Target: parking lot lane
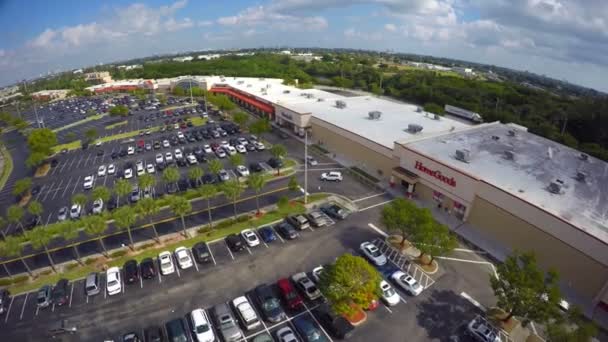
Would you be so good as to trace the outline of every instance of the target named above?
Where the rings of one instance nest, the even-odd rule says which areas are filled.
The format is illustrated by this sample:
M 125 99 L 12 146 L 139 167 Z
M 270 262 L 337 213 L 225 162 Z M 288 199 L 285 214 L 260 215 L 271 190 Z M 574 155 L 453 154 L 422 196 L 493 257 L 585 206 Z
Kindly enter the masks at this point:
M 6 323 L 7 322 L 10 315 L 11 310 L 15 297 L 11 297 L 11 300 L 8 307 L 6 312 L 4 313 L 6 317 L 5 318 L 4 322 Z

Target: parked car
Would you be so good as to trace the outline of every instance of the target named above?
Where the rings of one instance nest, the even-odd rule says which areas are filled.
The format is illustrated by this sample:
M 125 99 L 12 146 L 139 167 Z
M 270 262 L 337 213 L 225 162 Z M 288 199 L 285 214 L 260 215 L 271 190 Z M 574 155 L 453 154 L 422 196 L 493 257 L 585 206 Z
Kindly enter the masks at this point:
M 81 206 L 78 204 L 74 204 L 71 206 L 70 213 L 70 218 L 72 219 L 76 219 L 80 217 L 81 213 Z
M 303 305 L 303 301 L 301 297 L 297 292 L 289 280 L 285 278 L 281 278 L 277 283 L 279 289 L 282 297 L 288 308 L 293 310 L 297 309 Z
M 176 248 L 174 254 L 179 266 L 181 269 L 185 269 L 189 268 L 193 266 L 193 262 L 188 249 L 185 247 L 181 246 Z
M 312 273 L 313 278 L 316 283 L 319 283 L 321 278 L 321 274 L 323 273 L 324 269 L 324 267 L 320 265 L 314 268 L 311 273 Z
M 252 339 L 251 342 L 274 342 L 274 341 L 270 334 L 266 332 L 261 332 Z
M 284 221 L 276 225 L 275 228 L 285 239 L 291 240 L 295 239 L 299 237 L 299 234 L 294 227 L 290 224 Z
M 171 253 L 167 251 L 162 251 L 164 252 L 159 253 L 158 259 L 159 258 L 160 271 L 162 275 L 166 275 L 171 274 L 175 272 L 175 270 L 172 258 Z
M 0 289 L 0 314 L 2 314 L 6 312 L 7 311 L 10 304 L 9 302 L 10 300 L 10 293 L 8 290 L 4 289 Z
M 367 241 L 360 244 L 360 250 L 365 257 L 376 266 L 382 266 L 387 263 L 387 259 L 385 255 L 372 243 Z
M 299 316 L 293 319 L 292 322 L 299 334 L 304 340 L 306 342 L 327 342 L 329 341 L 324 334 L 320 329 L 316 322 L 311 318 L 303 315 L 304 316 Z
M 223 169 L 218 172 L 218 176 L 220 180 L 220 181 L 225 182 L 229 180 L 230 179 L 230 175 L 228 173 L 225 169 Z
M 172 320 L 166 323 L 165 325 L 167 336 L 169 342 L 191 342 L 192 340 L 188 331 L 188 327 L 187 323 L 184 318 L 180 317 Z
M 229 234 L 225 239 L 226 242 L 228 246 L 233 252 L 237 252 L 243 250 L 245 247 L 243 242 L 240 236 L 236 234 Z
M 221 303 L 213 307 L 213 313 L 217 321 L 217 327 L 221 334 L 225 342 L 234 342 L 239 340 L 243 338 L 243 334 L 231 312 L 229 306 L 225 303 Z
M 342 176 L 341 172 L 335 171 L 329 171 L 331 172 L 323 173 L 321 175 L 320 180 L 325 181 L 342 181 Z
M 133 172 L 131 168 L 126 168 L 124 171 L 124 177 L 125 179 L 129 179 L 133 177 Z
M 196 244 L 192 247 L 192 251 L 194 259 L 199 263 L 204 263 L 208 262 L 212 260 L 210 252 L 208 245 L 204 242 L 200 242 Z
M 140 272 L 143 279 L 151 279 L 155 277 L 156 275 L 156 269 L 155 264 L 152 258 L 144 258 L 140 263 Z
M 354 328 L 352 324 L 347 320 L 343 316 L 335 314 L 331 308 L 326 302 L 317 308 L 317 318 L 319 322 L 329 334 L 339 339 L 348 339 L 353 334 Z
M 276 235 L 274 231 L 270 226 L 266 226 L 259 229 L 258 232 L 262 240 L 267 243 L 271 243 L 277 239 Z
M 115 164 L 109 164 L 108 168 L 107 169 L 107 174 L 110 175 L 114 175 L 116 171 L 116 169 Z
M 498 330 L 494 327 L 486 320 L 482 316 L 478 316 L 467 324 L 467 332 L 476 340 L 482 342 L 500 342 L 501 340 L 498 333 Z
M 155 173 L 155 168 L 153 164 L 152 163 L 148 163 L 146 166 L 146 170 L 148 174 L 152 174 Z
M 340 220 L 344 220 L 348 215 L 349 213 L 343 208 L 336 204 L 331 204 L 320 207 L 321 211 L 328 215 L 329 217 Z
M 243 239 L 247 244 L 249 247 L 253 247 L 257 246 L 261 243 L 260 242 L 257 236 L 253 230 L 251 229 L 246 229 L 240 232 Z
M 423 288 L 410 274 L 400 271 L 396 271 L 391 275 L 391 279 L 404 290 L 410 294 L 414 296 L 418 295 L 422 292 Z
M 45 308 L 51 305 L 52 301 L 52 287 L 49 285 L 44 285 L 38 290 L 37 295 L 37 306 L 40 308 Z
M 137 262 L 137 261 L 132 259 L 125 262 L 124 266 L 123 264 L 123 268 L 125 275 L 125 280 L 124 280 L 126 284 L 132 284 L 139 280 L 139 268 Z
M 68 287 L 68 283 L 69 283 L 67 279 L 60 279 L 53 288 L 52 293 L 52 300 L 55 305 L 60 306 L 61 306 L 68 303 L 69 298 Z
M 263 168 L 260 163 L 251 163 L 250 162 L 249 167 L 250 172 L 262 172 L 263 170 Z
M 393 306 L 399 304 L 400 300 L 399 296 L 396 292 L 390 285 L 389 283 L 384 280 L 383 279 L 380 283 L 380 287 L 382 294 L 382 299 L 388 307 L 389 306 Z
M 313 226 L 318 228 L 319 227 L 325 226 L 328 224 L 326 215 L 321 212 L 322 211 L 316 210 L 314 210 L 309 213 L 306 216 L 308 220 Z
M 110 267 L 106 272 L 106 288 L 109 296 L 114 295 L 119 293 L 122 291 L 122 287 L 120 273 L 120 269 L 117 267 Z
M 310 300 L 316 300 L 322 296 L 320 291 L 311 279 L 303 272 L 292 275 L 291 279 L 295 284 L 298 289 Z
M 129 332 L 125 334 L 124 334 L 122 338 L 122 341 L 125 342 L 143 342 L 139 336 L 137 332 Z
M 299 340 L 290 326 L 285 326 L 276 331 L 276 335 L 280 342 L 299 342 Z
M 236 298 L 231 302 L 243 326 L 246 330 L 250 331 L 255 329 L 262 325 L 256 313 L 251 304 L 245 296 L 241 296 Z
M 92 213 L 95 214 L 101 214 L 103 210 L 103 206 L 104 204 L 102 199 L 100 198 L 99 198 L 95 200 L 92 205 Z
M 198 342 L 212 342 L 217 341 L 213 330 L 211 327 L 211 322 L 205 310 L 200 308 L 192 311 L 189 316 L 192 330 L 193 334 Z
M 285 220 L 290 224 L 296 228 L 300 230 L 302 230 L 310 228 L 310 225 L 306 217 L 302 214 L 300 214 L 296 215 L 288 216 Z
M 58 221 L 65 221 L 67 218 L 68 212 L 68 208 L 64 206 L 65 207 L 61 207 L 58 212 L 58 216 L 57 217 Z
M 85 294 L 88 296 L 92 296 L 96 295 L 100 293 L 100 278 L 98 273 L 97 272 L 93 272 L 88 274 L 85 280 Z
M 274 158 L 270 158 L 267 163 L 268 165 L 275 169 L 279 168 L 283 166 L 283 163 L 281 159 L 272 157 Z
M 63 335 L 67 334 L 71 335 L 76 333 L 78 329 L 76 324 L 70 320 L 64 319 L 53 322 L 49 329 L 48 328 L 47 334 L 50 339 L 54 339 Z
M 237 174 L 241 177 L 248 177 L 250 174 L 248 169 L 243 165 L 238 165 L 237 167 L 236 165 L 236 170 Z
M 318 165 L 318 164 L 317 160 L 313 157 L 311 156 L 307 156 L 306 161 L 310 166 L 314 166 Z
M 144 338 L 146 342 L 162 342 L 166 341 L 164 336 L 163 329 L 159 326 L 150 326 L 144 329 Z
M 93 175 L 89 175 L 85 177 L 83 183 L 83 188 L 86 190 L 88 190 L 92 188 L 94 183 L 94 179 L 95 179 Z
M 106 175 L 106 166 L 104 165 L 100 165 L 102 166 L 99 166 L 97 174 L 98 174 L 98 177 L 102 177 Z
M 265 284 L 263 284 L 256 287 L 254 291 L 256 296 L 256 299 L 258 303 L 258 307 L 262 308 L 262 313 L 268 322 L 276 323 L 286 319 L 286 315 L 281 305 L 278 297 L 274 293 L 271 287 Z

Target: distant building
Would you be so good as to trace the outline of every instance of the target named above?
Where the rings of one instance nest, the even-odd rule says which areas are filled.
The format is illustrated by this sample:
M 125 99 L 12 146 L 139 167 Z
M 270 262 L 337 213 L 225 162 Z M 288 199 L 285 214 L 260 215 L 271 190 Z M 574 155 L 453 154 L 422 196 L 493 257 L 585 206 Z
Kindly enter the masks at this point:
M 60 90 L 44 90 L 36 92 L 31 94 L 32 98 L 36 99 L 37 100 L 48 101 L 65 98 L 70 91 L 69 89 L 62 89 Z
M 178 62 L 184 62 L 191 61 L 195 58 L 191 56 L 185 56 L 183 57 L 176 57 L 171 60 Z
M 81 69 L 76 69 L 78 70 L 74 70 L 73 73 L 74 74 L 82 74 L 83 72 L 83 70 Z
M 112 78 L 109 72 L 107 71 L 104 71 L 100 72 L 93 72 L 84 74 L 85 78 L 85 81 L 89 82 L 102 83 L 108 83 L 112 82 Z
M 121 65 L 116 68 L 121 69 L 123 69 L 127 71 L 130 70 L 142 68 L 144 67 L 140 64 L 136 64 L 134 65 Z
M 453 67 L 452 70 L 457 73 L 461 75 L 466 77 L 470 77 L 475 76 L 475 73 L 472 68 L 458 67 Z
M 209 60 L 216 59 L 222 56 L 219 54 L 204 54 L 206 55 L 201 55 L 197 56 L 197 59 L 202 60 Z

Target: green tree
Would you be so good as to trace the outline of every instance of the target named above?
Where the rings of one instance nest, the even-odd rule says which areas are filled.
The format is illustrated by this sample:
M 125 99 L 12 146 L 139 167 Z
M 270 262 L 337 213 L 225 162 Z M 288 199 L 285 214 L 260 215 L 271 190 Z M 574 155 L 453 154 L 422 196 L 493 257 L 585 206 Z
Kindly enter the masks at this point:
M 584 318 L 579 308 L 574 307 L 569 309 L 567 315 L 560 315 L 555 319 L 550 322 L 547 326 L 547 333 L 550 341 L 561 342 L 591 342 L 598 334 L 598 328 L 594 323 Z
M 219 171 L 223 169 L 223 166 L 221 162 L 217 159 L 212 159 L 208 164 L 208 168 L 211 173 L 215 176 L 219 173 Z
M 288 187 L 290 191 L 295 191 L 299 190 L 299 185 L 297 179 L 294 174 L 294 176 L 291 176 L 288 183 Z
M 77 204 L 81 206 L 83 208 L 85 207 L 89 200 L 88 196 L 86 194 L 80 193 L 78 193 L 72 196 L 72 202 L 73 204 Z
M 114 211 L 112 216 L 114 220 L 116 227 L 122 230 L 127 230 L 128 235 L 130 243 L 130 248 L 133 249 L 133 244 L 134 246 L 131 229 L 134 224 L 135 224 L 136 220 L 136 213 L 133 207 L 127 206 L 123 206 Z
M 192 207 L 190 201 L 189 201 L 183 197 L 179 196 L 167 196 L 168 203 L 171 210 L 175 215 L 180 216 L 182 224 L 184 235 L 187 239 L 189 236 L 186 229 L 184 216 L 192 211 Z
M 94 128 L 90 128 L 85 131 L 85 134 L 84 134 L 88 141 L 93 141 L 96 137 L 97 139 L 98 134 L 97 130 Z
M 255 191 L 256 196 L 256 200 L 257 214 L 260 214 L 259 197 L 260 191 L 263 189 L 266 184 L 267 180 L 266 179 L 262 174 L 258 173 L 252 173 L 247 180 L 247 185 Z
M 156 183 L 156 178 L 150 174 L 146 173 L 138 177 L 138 184 L 140 188 L 144 189 L 153 187 Z
M 23 178 L 16 181 L 12 192 L 14 196 L 20 196 L 30 192 L 30 191 L 32 187 L 32 182 L 31 178 L 27 177 Z
M 424 106 L 424 111 L 430 113 L 441 115 L 444 115 L 444 108 L 439 105 L 435 103 L 426 103 Z
M 26 159 L 25 163 L 27 167 L 33 168 L 37 167 L 43 164 L 47 157 L 47 155 L 43 153 L 39 152 L 33 152 L 29 154 L 29 155 Z
M 136 208 L 137 213 L 143 217 L 147 217 L 155 235 L 155 240 L 160 244 L 160 239 L 153 220 L 153 215 L 159 214 L 160 207 L 158 202 L 152 198 L 143 198 L 137 203 Z
M 104 255 L 107 255 L 107 251 L 105 245 L 103 241 L 103 235 L 107 228 L 107 224 L 105 219 L 101 216 L 93 215 L 89 215 L 91 216 L 86 216 L 80 219 L 80 222 L 84 228 L 85 233 L 90 236 L 95 237 L 99 242 L 102 248 Z
M 490 282 L 495 295 L 498 300 L 497 306 L 508 313 L 503 321 L 508 321 L 513 315 L 523 319 L 522 323 L 525 327 L 531 321 L 544 323 L 559 316 L 558 304 L 561 299 L 558 283 L 558 274 L 551 269 L 546 273 L 539 269 L 535 254 L 531 252 L 521 254 L 516 252 L 497 266 L 497 275 L 491 275 Z
M 24 246 L 22 237 L 18 237 L 13 235 L 8 235 L 3 242 L 3 246 L 2 250 L 7 256 L 12 257 L 17 257 L 21 261 L 29 275 L 34 276 L 30 268 L 26 262 L 22 255 Z
M 209 227 L 212 228 L 212 220 L 211 209 L 210 200 L 217 195 L 218 191 L 218 189 L 215 185 L 211 184 L 203 184 L 199 189 L 198 191 L 199 195 L 207 201 L 208 216 L 209 222 Z
M 221 184 L 221 189 L 226 197 L 232 202 L 234 211 L 234 218 L 236 219 L 237 216 L 236 203 L 243 191 L 243 188 L 240 183 L 236 180 L 231 179 Z
M 39 201 L 34 200 L 29 203 L 27 210 L 30 214 L 37 217 L 38 218 L 41 216 L 44 211 L 44 209 L 42 205 Z
M 260 136 L 267 132 L 271 131 L 271 125 L 270 121 L 266 118 L 264 118 L 255 121 L 249 125 L 249 131 L 253 134 Z
M 433 262 L 434 257 L 444 255 L 454 250 L 458 246 L 458 242 L 455 236 L 450 231 L 448 227 L 435 221 L 432 224 L 424 225 L 422 229 L 415 231 L 412 237 L 412 243 L 421 253 L 421 255 L 429 255 L 429 264 Z
M 45 155 L 49 155 L 52 151 L 52 147 L 56 146 L 58 142 L 57 141 L 56 133 L 48 128 L 41 128 L 32 130 L 27 139 L 28 146 L 31 152 L 39 152 Z
M 177 86 L 173 88 L 172 93 L 173 95 L 178 96 L 185 96 L 186 94 L 185 89 L 179 86 Z
M 6 259 L 10 257 L 9 252 L 7 249 L 6 242 L 5 243 L 6 236 L 4 235 L 3 234 L 4 240 L 0 240 L 0 258 Z M 2 263 L 3 269 L 4 267 L 5 273 L 10 277 L 8 278 L 12 278 L 12 274 L 10 270 L 7 266 L 7 263 Z
M 158 97 L 157 98 L 161 105 L 165 105 L 167 101 L 167 97 L 165 95 L 161 94 L 160 94 L 156 96 Z
M 107 203 L 111 197 L 111 193 L 109 189 L 102 185 L 100 185 L 95 187 L 92 191 L 92 198 L 95 199 L 100 199 L 104 202 L 103 203 L 107 205 Z
M 48 244 L 53 240 L 54 236 L 54 231 L 44 226 L 39 226 L 25 233 L 26 239 L 30 241 L 32 248 L 37 249 L 43 248 L 47 256 L 51 266 L 54 272 L 57 272 L 54 262 L 48 249 Z
M 204 172 L 202 168 L 197 166 L 193 166 L 195 167 L 191 167 L 188 171 L 188 178 L 193 181 L 194 181 L 198 184 L 200 184 L 201 178 L 204 174 Z
M 270 151 L 271 155 L 275 158 L 280 159 L 284 158 L 287 154 L 287 150 L 284 145 L 280 144 L 275 144 L 271 147 Z M 280 175 L 280 168 L 277 168 L 277 175 Z
M 229 160 L 231 164 L 233 167 L 237 167 L 239 165 L 243 165 L 244 163 L 244 159 L 245 159 L 242 154 L 237 154 L 239 153 L 232 155 L 229 156 Z
M 279 211 L 282 215 L 284 217 L 288 216 L 289 214 L 288 206 L 289 204 L 289 198 L 285 196 L 280 196 L 277 202 L 277 206 Z
M 11 205 L 11 206 L 7 208 L 6 216 L 9 222 L 16 224 L 20 227 L 23 233 L 25 234 L 25 231 L 21 221 L 25 213 L 24 209 L 21 207 L 17 205 Z
M 109 114 L 112 116 L 126 116 L 129 114 L 129 110 L 126 106 L 122 105 L 116 105 L 109 110 Z
M 233 116 L 233 121 L 238 125 L 241 127 L 245 127 L 249 119 L 249 115 L 241 111 L 234 113 Z
M 172 166 L 167 168 L 163 171 L 162 178 L 165 183 L 174 183 L 178 181 L 180 177 L 180 174 L 178 169 L 177 168 Z
M 328 300 L 333 310 L 337 313 L 347 315 L 351 315 L 369 306 L 372 301 L 377 299 L 381 295 L 379 285 L 382 279 L 378 271 L 364 259 L 347 253 L 341 256 L 331 265 L 326 268 L 322 274 L 319 286 L 320 290 Z
M 125 197 L 130 193 L 132 189 L 132 186 L 127 179 L 119 179 L 114 185 L 114 191 L 118 198 L 117 201 L 120 202 L 120 197 Z
M 78 224 L 74 221 L 66 220 L 68 221 L 59 222 L 54 224 L 56 233 L 62 237 L 66 241 L 70 241 L 77 240 L 80 234 L 80 228 Z M 72 246 L 75 256 L 76 261 L 82 265 L 81 258 L 78 249 L 79 244 L 73 242 Z
M 424 230 L 428 226 L 432 225 L 435 221 L 430 211 L 426 208 L 422 209 L 417 207 L 413 202 L 402 199 L 397 199 L 384 207 L 382 211 L 381 220 L 384 226 L 390 231 L 399 231 L 402 237 L 401 248 L 405 247 L 406 238 L 414 232 Z

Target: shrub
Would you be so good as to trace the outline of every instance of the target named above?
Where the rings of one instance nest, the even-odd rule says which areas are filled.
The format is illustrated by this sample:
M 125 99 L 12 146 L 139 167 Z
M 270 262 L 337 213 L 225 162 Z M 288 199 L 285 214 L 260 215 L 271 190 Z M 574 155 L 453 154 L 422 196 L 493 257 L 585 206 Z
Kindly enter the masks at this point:
M 65 266 L 66 271 L 67 269 L 68 271 L 73 269 L 79 265 L 78 263 L 71 263 Z
M 10 278 L 3 278 L 1 279 L 0 280 L 0 286 L 5 286 L 9 285 L 14 281 Z
M 21 275 L 19 276 L 13 277 L 13 281 L 12 279 L 13 284 L 21 283 L 26 281 L 30 279 L 29 275 Z
M 38 274 L 43 276 L 51 274 L 52 270 L 51 269 L 47 269 L 45 270 L 40 272 L 40 273 Z
M 201 227 L 197 229 L 197 233 L 201 234 L 204 233 L 212 231 L 212 229 L 208 226 L 204 226 L 202 227 Z
M 155 243 L 151 242 L 153 243 L 148 243 L 140 246 L 140 247 L 136 248 L 139 250 L 144 250 L 149 248 L 155 245 Z
M 125 250 L 120 250 L 109 254 L 110 257 L 112 258 L 116 258 L 121 257 L 127 254 L 127 251 Z
M 95 258 L 89 258 L 87 259 L 83 262 L 87 265 L 89 265 L 94 263 L 98 260 Z

